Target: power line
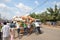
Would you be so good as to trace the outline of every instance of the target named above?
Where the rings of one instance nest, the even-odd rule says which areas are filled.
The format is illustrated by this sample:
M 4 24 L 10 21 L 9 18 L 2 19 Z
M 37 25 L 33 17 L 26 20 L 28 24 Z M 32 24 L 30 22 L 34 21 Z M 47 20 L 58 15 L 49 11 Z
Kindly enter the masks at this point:
M 30 13 L 40 6 L 44 6 L 42 5 L 44 4 L 49 0 L 44 1 L 42 4 L 41 4 L 37 6 L 32 10 L 31 9 Z

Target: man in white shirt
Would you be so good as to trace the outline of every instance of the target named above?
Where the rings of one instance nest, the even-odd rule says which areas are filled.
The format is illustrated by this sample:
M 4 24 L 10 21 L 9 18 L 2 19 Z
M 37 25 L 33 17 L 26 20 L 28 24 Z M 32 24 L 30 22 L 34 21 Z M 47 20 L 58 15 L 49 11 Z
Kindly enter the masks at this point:
M 40 35 L 41 33 L 40 26 L 38 22 L 36 22 L 34 23 L 37 30 Z
M 3 40 L 9 40 L 10 34 L 10 27 L 6 24 L 8 23 L 4 22 L 4 26 L 2 27 L 1 31 L 3 34 Z

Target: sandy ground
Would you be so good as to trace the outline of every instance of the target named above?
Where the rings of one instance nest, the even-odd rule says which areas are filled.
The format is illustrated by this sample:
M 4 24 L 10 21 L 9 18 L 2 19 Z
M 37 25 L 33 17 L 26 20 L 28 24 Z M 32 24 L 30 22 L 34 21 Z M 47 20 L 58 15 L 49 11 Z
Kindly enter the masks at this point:
M 17 38 L 14 40 L 60 40 L 60 28 L 58 28 L 50 26 L 50 27 L 47 25 L 42 25 L 41 30 L 43 33 L 42 34 L 38 34 L 38 35 L 35 33 L 34 33 L 30 35 L 26 35 L 21 38 L 22 39 Z

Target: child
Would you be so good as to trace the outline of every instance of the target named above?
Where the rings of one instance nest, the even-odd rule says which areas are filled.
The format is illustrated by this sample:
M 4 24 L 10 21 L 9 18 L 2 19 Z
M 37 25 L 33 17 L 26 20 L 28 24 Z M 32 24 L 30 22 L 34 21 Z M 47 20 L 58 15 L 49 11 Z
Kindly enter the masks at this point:
M 14 40 L 13 32 L 14 34 L 13 30 L 14 31 L 12 27 L 10 30 L 10 35 L 11 39 L 9 40 Z

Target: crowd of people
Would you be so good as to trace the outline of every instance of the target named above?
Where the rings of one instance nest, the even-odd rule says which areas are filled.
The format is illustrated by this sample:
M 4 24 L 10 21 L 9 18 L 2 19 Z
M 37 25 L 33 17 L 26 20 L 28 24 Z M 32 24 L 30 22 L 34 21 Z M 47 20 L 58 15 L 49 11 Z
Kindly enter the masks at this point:
M 20 23 L 19 21 L 15 22 L 11 21 L 13 22 L 4 22 L 1 30 L 2 36 L 2 40 L 14 40 L 16 33 L 15 35 L 15 30 L 17 30 L 18 37 L 21 35 L 19 34 L 28 35 L 26 34 L 30 35 L 31 33 L 36 31 L 37 30 L 39 34 L 41 34 L 40 25 L 36 22 L 29 23 L 28 21 L 28 23 L 24 22 Z

